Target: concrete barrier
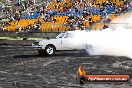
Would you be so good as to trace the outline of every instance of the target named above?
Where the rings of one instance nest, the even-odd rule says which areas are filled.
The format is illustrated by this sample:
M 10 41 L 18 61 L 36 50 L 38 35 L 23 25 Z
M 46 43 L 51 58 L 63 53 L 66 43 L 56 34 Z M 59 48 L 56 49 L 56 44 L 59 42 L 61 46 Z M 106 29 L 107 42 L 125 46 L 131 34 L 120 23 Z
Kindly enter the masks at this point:
M 35 40 L 0 40 L 0 45 L 6 45 L 19 46 L 31 46 L 32 44 Z
M 8 32 L 4 32 L 2 33 L 1 31 L 0 36 L 0 37 L 4 36 L 9 37 L 30 37 L 43 38 L 48 38 L 46 37 L 54 38 L 58 35 L 56 34 L 59 34 L 59 32 L 51 32 L 37 33 L 22 33 Z
M 9 37 L 18 37 L 29 38 L 27 37 L 36 38 L 47 38 L 47 37 L 51 38 L 55 38 L 57 35 L 58 34 L 61 32 L 52 32 L 38 33 L 22 33 L 8 32 L 3 32 L 5 33 L 0 33 L 0 37 L 4 37 L 2 36 L 6 37 L 4 36 Z M 0 45 L 14 45 L 15 46 L 16 45 L 25 46 L 29 46 L 36 40 L 0 40 Z

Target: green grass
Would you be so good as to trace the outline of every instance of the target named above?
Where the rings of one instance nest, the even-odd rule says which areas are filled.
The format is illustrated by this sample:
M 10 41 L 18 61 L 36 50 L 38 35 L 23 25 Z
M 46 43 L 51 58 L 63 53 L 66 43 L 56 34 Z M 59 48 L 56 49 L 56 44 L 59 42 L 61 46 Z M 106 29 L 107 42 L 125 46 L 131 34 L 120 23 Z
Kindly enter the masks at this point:
M 26 37 L 0 37 L 0 40 L 24 40 L 22 39 Z M 42 40 L 44 38 L 29 38 L 31 37 L 27 38 L 27 40 Z

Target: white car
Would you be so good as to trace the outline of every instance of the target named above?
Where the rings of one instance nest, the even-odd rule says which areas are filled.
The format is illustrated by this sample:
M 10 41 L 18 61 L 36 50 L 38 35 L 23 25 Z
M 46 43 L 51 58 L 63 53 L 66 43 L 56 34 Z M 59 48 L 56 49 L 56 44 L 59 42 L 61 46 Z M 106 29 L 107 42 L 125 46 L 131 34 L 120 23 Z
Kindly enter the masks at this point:
M 62 51 L 69 50 L 82 50 L 84 49 L 83 45 L 84 44 L 82 41 L 83 44 L 80 44 L 80 40 L 79 42 L 75 36 L 77 35 L 77 32 L 75 31 L 66 31 L 68 32 L 63 32 L 58 35 L 55 39 L 46 39 L 39 41 L 35 41 L 32 45 L 32 47 L 36 48 L 38 51 L 38 53 L 42 55 L 43 54 L 45 54 L 49 56 L 55 55 L 53 54 L 57 51 L 59 51 L 64 50 Z

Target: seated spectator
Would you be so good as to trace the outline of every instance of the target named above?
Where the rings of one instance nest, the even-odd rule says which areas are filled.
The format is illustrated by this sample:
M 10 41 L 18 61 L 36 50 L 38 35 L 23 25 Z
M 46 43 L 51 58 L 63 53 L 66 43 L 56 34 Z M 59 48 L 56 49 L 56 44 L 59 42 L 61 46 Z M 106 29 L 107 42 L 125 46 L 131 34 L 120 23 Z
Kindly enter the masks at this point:
M 39 24 L 35 23 L 34 25 L 33 32 L 38 32 L 39 30 Z
M 21 28 L 19 24 L 17 24 L 16 29 L 17 32 L 21 32 Z

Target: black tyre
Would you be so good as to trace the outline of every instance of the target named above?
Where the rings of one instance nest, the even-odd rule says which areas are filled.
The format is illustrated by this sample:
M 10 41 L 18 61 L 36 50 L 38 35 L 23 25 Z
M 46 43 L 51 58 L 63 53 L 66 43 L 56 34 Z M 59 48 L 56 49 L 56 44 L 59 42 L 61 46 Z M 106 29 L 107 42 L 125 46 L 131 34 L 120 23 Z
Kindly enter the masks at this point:
M 81 85 L 85 84 L 86 80 L 86 78 L 84 76 L 80 78 L 80 83 Z
M 46 45 L 45 51 L 46 55 L 50 56 L 54 55 L 54 54 L 56 50 L 54 46 L 52 45 L 48 45 L 47 47 Z

